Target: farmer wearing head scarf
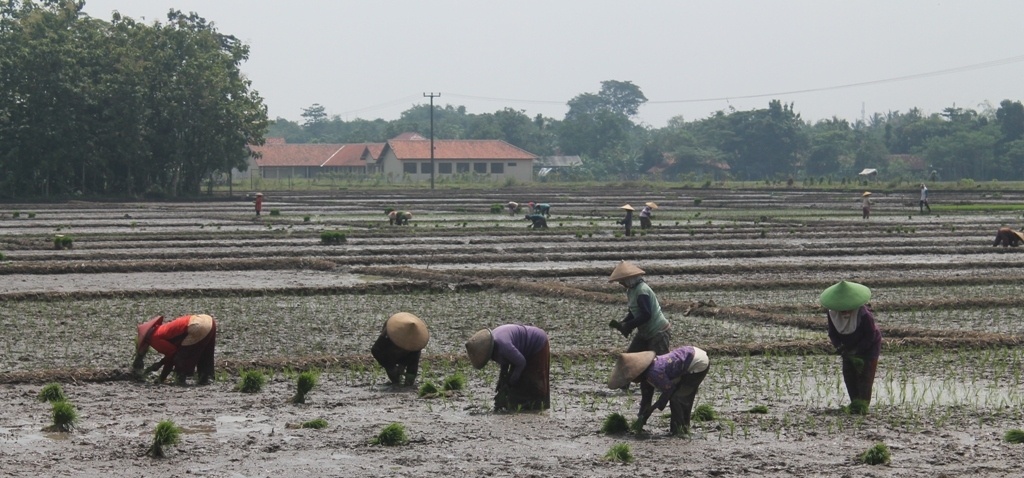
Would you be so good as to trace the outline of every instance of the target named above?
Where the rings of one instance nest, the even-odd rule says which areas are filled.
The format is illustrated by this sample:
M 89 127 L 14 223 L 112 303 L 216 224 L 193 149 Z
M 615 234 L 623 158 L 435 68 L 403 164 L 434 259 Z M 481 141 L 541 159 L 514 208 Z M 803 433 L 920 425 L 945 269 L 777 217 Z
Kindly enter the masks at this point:
M 176 384 L 184 385 L 187 378 L 198 372 L 197 384 L 202 385 L 210 383 L 214 375 L 214 354 L 216 339 L 216 322 L 210 315 L 200 314 L 198 315 L 184 315 L 165 324 L 163 316 L 157 316 L 138 326 L 137 348 L 132 371 L 135 376 L 141 378 L 147 373 L 163 367 L 157 382 L 162 383 L 174 371 Z M 144 370 L 144 358 L 150 346 L 165 356 L 163 359 Z
M 1024 233 L 1019 232 L 1007 227 L 1001 227 L 997 232 L 993 246 L 994 247 L 1000 245 L 1004 247 L 1012 246 L 1015 247 L 1019 246 L 1024 240 Z
M 483 329 L 475 333 L 465 344 L 469 360 L 475 368 L 482 369 L 491 359 L 499 364 L 501 368 L 496 389 L 495 402 L 495 410 L 542 410 L 550 407 L 549 371 L 550 367 L 550 346 L 547 334 L 541 329 L 533 326 L 513 324 L 497 326 L 493 330 Z
M 404 374 L 404 386 L 410 386 L 414 384 L 418 371 L 418 366 L 421 356 L 421 352 L 429 340 L 429 332 L 424 321 L 410 313 L 400 312 L 391 316 L 383 325 L 379 336 L 371 348 L 371 354 L 384 369 L 391 383 L 397 385 L 401 383 Z
M 412 218 L 412 214 L 407 211 L 403 211 L 389 210 L 387 214 L 389 218 L 389 225 L 408 225 L 408 221 Z
M 669 322 L 663 314 L 658 300 L 653 290 L 643 279 L 644 271 L 628 261 L 621 261 L 615 268 L 609 278 L 609 282 L 618 282 L 625 288 L 628 300 L 628 312 L 622 321 L 613 320 L 609 322 L 609 326 L 619 331 L 627 339 L 634 329 L 638 330 L 626 352 L 633 352 L 652 351 L 659 355 L 668 353 L 671 336 Z
M 672 434 L 688 434 L 692 409 L 696 394 L 709 369 L 709 361 L 706 351 L 692 346 L 683 346 L 666 354 L 658 355 L 651 351 L 620 354 L 608 382 L 608 388 L 615 389 L 625 387 L 631 382 L 641 383 L 642 396 L 637 421 L 637 428 L 642 428 L 655 409 L 663 410 L 666 404 L 670 404 L 671 417 L 670 430 Z M 657 402 L 651 404 L 655 389 L 659 390 L 661 394 Z
M 820 304 L 827 309 L 828 337 L 842 359 L 842 370 L 845 383 L 851 403 L 860 400 L 866 405 L 870 404 L 873 382 L 881 349 L 881 332 L 877 326 L 872 312 L 867 304 L 871 296 L 871 290 L 864 285 L 844 280 L 825 289 L 819 297 Z
M 519 209 L 520 209 L 520 205 L 516 202 L 512 201 L 510 201 L 506 204 L 506 208 L 509 210 L 510 216 L 514 216 Z
M 633 213 L 635 209 L 628 204 L 624 205 L 619 208 L 626 211 L 625 217 L 621 220 L 617 221 L 617 225 L 618 224 L 624 225 L 625 231 L 625 236 L 631 236 L 632 221 Z

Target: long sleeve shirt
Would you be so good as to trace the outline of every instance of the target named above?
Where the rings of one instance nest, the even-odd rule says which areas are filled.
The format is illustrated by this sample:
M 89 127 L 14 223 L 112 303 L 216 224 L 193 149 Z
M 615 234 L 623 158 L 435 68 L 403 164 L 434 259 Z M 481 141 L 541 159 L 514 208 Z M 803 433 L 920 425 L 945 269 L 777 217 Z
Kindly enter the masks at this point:
M 628 303 L 628 313 L 622 324 L 623 329 L 627 334 L 635 328 L 639 329 L 638 335 L 648 339 L 665 329 L 669 327 L 669 323 L 663 314 L 660 305 L 654 292 L 646 282 L 641 281 L 627 291 Z
M 653 396 L 655 390 L 661 391 L 662 395 L 657 404 L 662 406 L 666 403 L 682 377 L 688 374 L 706 370 L 706 364 L 698 370 L 694 370 L 694 360 L 699 350 L 692 346 L 683 346 L 663 355 L 657 356 L 646 371 L 646 378 L 641 383 L 641 411 L 650 407 Z M 700 352 L 706 363 L 706 353 Z
M 379 336 L 371 348 L 371 355 L 386 369 L 398 365 L 403 365 L 406 375 L 417 375 L 422 351 L 411 352 L 400 348 L 386 335 L 386 326 L 383 327 Z
M 833 320 L 838 320 L 838 312 L 830 310 L 827 313 L 829 338 L 833 346 L 838 347 L 842 346 L 846 350 L 856 356 L 872 359 L 876 359 L 880 356 L 881 340 L 881 333 L 876 323 L 872 313 L 867 306 L 861 306 L 858 311 L 856 317 L 851 320 L 856 320 L 856 324 L 851 324 L 851 332 L 842 333 Z M 842 327 L 844 331 L 847 327 Z
M 177 352 L 182 342 L 186 338 L 188 331 L 188 327 L 191 315 L 187 315 L 174 319 L 173 321 L 164 323 L 157 327 L 150 337 L 150 346 L 165 356 L 165 361 L 172 359 Z
M 510 372 L 509 383 L 513 384 L 517 383 L 527 363 L 526 358 L 542 350 L 549 340 L 547 335 L 542 329 L 532 326 L 509 324 L 496 327 L 491 332 L 494 344 L 491 358 L 497 363 Z

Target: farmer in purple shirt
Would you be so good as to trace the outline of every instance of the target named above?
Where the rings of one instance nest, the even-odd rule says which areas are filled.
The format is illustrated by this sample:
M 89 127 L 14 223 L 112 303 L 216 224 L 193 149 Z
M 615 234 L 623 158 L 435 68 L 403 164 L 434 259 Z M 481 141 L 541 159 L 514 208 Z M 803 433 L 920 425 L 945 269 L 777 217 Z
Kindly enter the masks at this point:
M 501 366 L 495 399 L 495 410 L 542 410 L 550 407 L 549 371 L 550 367 L 550 349 L 548 336 L 542 329 L 532 326 L 508 324 L 499 326 L 491 330 L 483 329 L 474 334 L 465 344 L 469 358 L 475 368 L 481 369 L 492 359 Z
M 634 426 L 636 430 L 642 429 L 655 408 L 663 410 L 666 404 L 670 404 L 671 416 L 670 431 L 673 435 L 688 434 L 692 409 L 697 392 L 709 369 L 709 361 L 706 351 L 692 346 L 684 346 L 659 356 L 651 351 L 620 354 L 608 382 L 608 387 L 612 389 L 622 388 L 630 382 L 640 382 L 642 395 L 637 421 Z M 661 394 L 657 402 L 651 404 L 655 389 L 659 390 Z
M 854 282 L 842 281 L 825 289 L 819 298 L 819 303 L 827 309 L 828 338 L 842 357 L 842 372 L 851 402 L 862 401 L 865 408 L 870 404 L 873 383 L 881 348 L 881 334 L 871 310 L 867 304 L 871 296 L 871 290 L 867 287 Z

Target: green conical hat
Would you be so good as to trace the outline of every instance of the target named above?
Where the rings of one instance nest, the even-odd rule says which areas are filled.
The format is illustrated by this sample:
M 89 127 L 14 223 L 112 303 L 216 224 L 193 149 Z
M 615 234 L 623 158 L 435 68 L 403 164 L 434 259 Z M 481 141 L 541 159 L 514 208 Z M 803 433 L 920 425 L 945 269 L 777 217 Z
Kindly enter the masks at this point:
M 858 283 L 850 282 L 844 280 L 825 289 L 821 294 L 819 298 L 820 304 L 829 309 L 837 311 L 843 311 L 854 310 L 865 304 L 870 300 L 871 292 L 869 288 Z

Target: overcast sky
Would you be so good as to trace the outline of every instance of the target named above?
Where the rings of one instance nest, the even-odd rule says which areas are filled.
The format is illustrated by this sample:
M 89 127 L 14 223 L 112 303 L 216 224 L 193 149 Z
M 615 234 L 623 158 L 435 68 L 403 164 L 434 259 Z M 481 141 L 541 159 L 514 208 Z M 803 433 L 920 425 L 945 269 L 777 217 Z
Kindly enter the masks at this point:
M 85 12 L 108 21 L 113 10 L 138 20 L 165 22 L 169 8 L 198 13 L 226 34 L 235 35 L 251 46 L 250 60 L 241 67 L 268 106 L 270 116 L 299 121 L 303 109 L 317 102 L 342 119 L 397 119 L 402 111 L 430 101 L 423 93 L 441 93 L 434 105 L 465 106 L 469 113 L 489 113 L 508 107 L 562 120 L 568 100 L 582 93 L 597 93 L 604 80 L 632 81 L 650 100 L 640 110 L 637 121 L 659 128 L 680 114 L 687 122 L 703 118 L 720 110 L 765 108 L 772 98 L 792 104 L 805 120 L 815 121 L 836 116 L 853 121 L 865 114 L 921 108 L 926 115 L 953 106 L 981 110 L 1004 99 L 1024 100 L 1024 42 L 1021 35 L 1024 4 L 1021 0 L 856 0 L 707 0 L 703 1 L 663 0 L 615 1 L 597 0 L 361 0 L 86 0 Z

